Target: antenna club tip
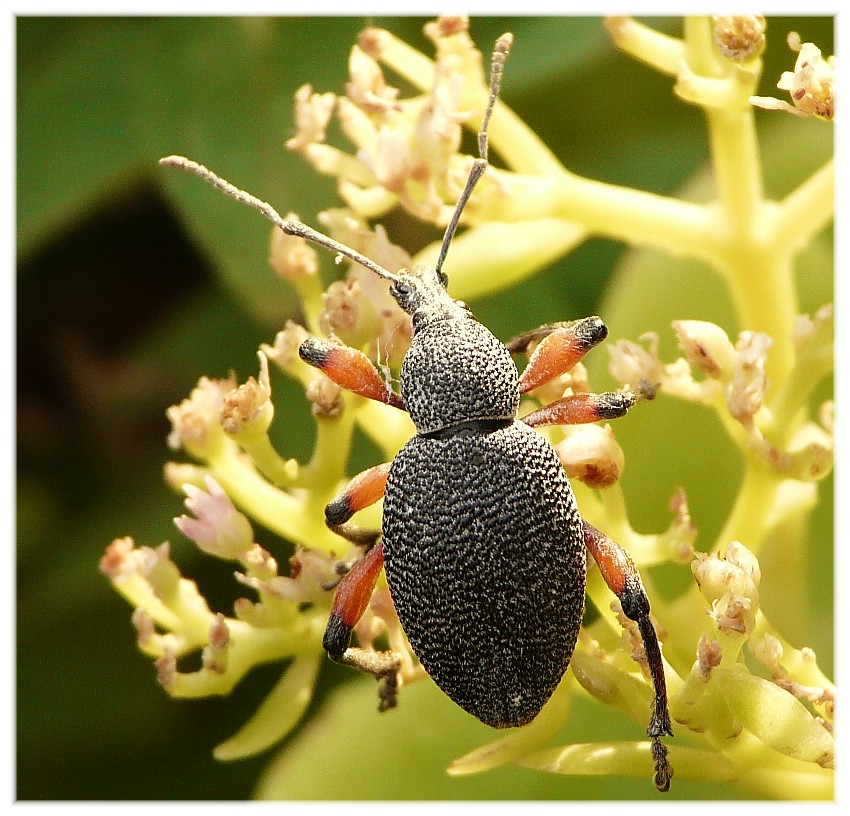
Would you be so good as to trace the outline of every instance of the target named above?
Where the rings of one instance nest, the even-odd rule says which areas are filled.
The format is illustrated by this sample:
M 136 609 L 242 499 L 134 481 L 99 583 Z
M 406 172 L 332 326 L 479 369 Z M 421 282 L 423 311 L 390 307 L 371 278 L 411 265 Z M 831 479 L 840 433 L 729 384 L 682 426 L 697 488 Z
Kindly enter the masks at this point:
M 510 50 L 513 44 L 514 38 L 512 33 L 508 32 L 499 37 L 495 46 L 495 51 L 506 56 Z
M 159 165 L 197 172 L 203 168 L 198 163 L 183 156 L 177 155 L 171 155 L 158 160 Z

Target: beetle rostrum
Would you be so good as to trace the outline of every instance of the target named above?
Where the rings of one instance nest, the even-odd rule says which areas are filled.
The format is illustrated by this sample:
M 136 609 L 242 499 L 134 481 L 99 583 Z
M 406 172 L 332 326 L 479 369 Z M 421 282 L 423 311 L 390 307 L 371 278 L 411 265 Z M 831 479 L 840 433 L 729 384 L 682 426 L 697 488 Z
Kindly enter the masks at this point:
M 497 43 L 492 62 L 490 96 L 479 135 L 479 154 L 445 234 L 436 267 L 392 272 L 297 221 L 282 219 L 273 208 L 186 158 L 170 157 L 162 162 L 194 171 L 233 197 L 258 209 L 287 234 L 299 235 L 360 263 L 390 282 L 390 293 L 412 320 L 413 337 L 401 368 L 401 395 L 395 392 L 361 351 L 314 337 L 301 344 L 300 356 L 343 387 L 409 413 L 417 431 L 392 460 L 360 473 L 326 509 L 326 522 L 336 532 L 365 547 L 365 553 L 338 582 L 323 642 L 330 658 L 378 677 L 381 711 L 396 706 L 399 656 L 350 646 L 352 630 L 366 608 L 382 567 L 400 620 L 414 652 L 432 679 L 452 700 L 480 720 L 496 728 L 525 725 L 535 717 L 552 694 L 570 663 L 584 612 L 587 551 L 641 634 L 655 693 L 648 729 L 656 788 L 666 792 L 673 772 L 661 737 L 672 734 L 660 648 L 649 614 L 649 603 L 634 561 L 615 542 L 581 518 L 567 477 L 554 449 L 534 427 L 589 422 L 623 416 L 641 395 L 629 393 L 572 394 L 518 419 L 519 396 L 569 370 L 608 333 L 599 317 L 546 325 L 505 345 L 473 317 L 466 305 L 450 298 L 442 265 L 465 203 L 487 166 L 487 125 L 498 96 L 503 64 L 513 39 L 505 34 Z M 355 512 L 384 498 L 381 536 L 348 524 Z M 521 376 L 511 356 L 536 345 Z

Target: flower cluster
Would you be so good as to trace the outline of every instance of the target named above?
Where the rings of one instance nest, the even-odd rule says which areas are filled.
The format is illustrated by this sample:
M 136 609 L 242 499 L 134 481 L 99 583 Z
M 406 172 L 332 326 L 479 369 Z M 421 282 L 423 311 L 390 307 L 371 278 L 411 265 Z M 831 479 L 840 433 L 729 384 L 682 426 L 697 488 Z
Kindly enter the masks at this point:
M 834 178 L 830 162 L 780 203 L 761 200 L 751 101 L 765 40 L 764 18 L 688 18 L 682 39 L 661 34 L 630 18 L 610 18 L 606 26 L 621 49 L 675 78 L 675 92 L 684 100 L 725 116 L 707 116 L 718 178 L 718 198 L 704 206 L 584 179 L 563 167 L 528 126 L 500 102 L 493 114 L 489 138 L 505 169 L 489 168 L 463 215 L 468 229 L 457 238 L 445 266 L 455 297 L 467 300 L 514 285 L 594 234 L 697 258 L 712 267 L 728 285 L 742 329 L 734 340 L 723 327 L 696 319 L 678 319 L 672 327 L 684 356 L 666 364 L 659 356 L 659 331 L 611 345 L 610 372 L 623 386 L 709 407 L 740 452 L 744 473 L 737 499 L 716 540 L 697 547 L 697 527 L 683 490 L 671 497 L 669 527 L 644 535 L 631 528 L 619 479 L 626 458 L 608 425 L 546 430 L 575 486 L 582 514 L 628 550 L 642 571 L 663 648 L 671 714 L 678 725 L 669 756 L 678 778 L 745 781 L 765 796 L 831 797 L 833 689 L 810 648 L 794 646 L 771 624 L 760 604 L 760 551 L 771 530 L 810 511 L 833 460 L 832 402 L 809 408 L 816 386 L 832 372 L 832 306 L 826 305 L 812 316 L 798 315 L 792 272 L 795 254 L 831 219 Z M 232 617 L 214 611 L 171 559 L 168 543 L 152 548 L 117 538 L 101 560 L 101 570 L 131 605 L 140 650 L 155 659 L 159 681 L 174 697 L 226 694 L 258 663 L 289 660 L 280 681 L 245 727 L 215 750 L 218 758 L 231 759 L 266 750 L 295 727 L 310 701 L 323 654 L 321 643 L 335 580 L 362 552 L 326 528 L 323 509 L 345 483 L 353 433 L 359 427 L 389 461 L 414 431 L 402 411 L 346 392 L 300 359 L 296 350 L 309 334 L 335 337 L 365 352 L 392 381 L 412 336 L 409 322 L 374 273 L 352 263 L 345 277 L 322 292 L 314 249 L 274 229 L 269 264 L 300 294 L 304 324 L 290 322 L 259 352 L 260 374 L 245 381 L 202 377 L 188 399 L 168 410 L 171 446 L 194 460 L 166 465 L 166 479 L 186 496 L 187 513 L 174 524 L 205 553 L 237 564 L 236 580 L 253 596 L 236 601 Z M 430 245 L 412 257 L 371 221 L 397 206 L 436 225 L 447 223 L 473 160 L 459 151 L 463 127 L 477 130 L 489 94 L 481 60 L 463 17 L 445 16 L 425 27 L 437 53 L 433 61 L 384 30 L 368 28 L 352 49 L 344 97 L 303 86 L 295 95 L 296 134 L 288 143 L 320 172 L 335 177 L 346 208 L 327 211 L 320 219 L 330 236 L 391 269 L 434 262 L 439 248 Z M 652 774 L 648 741 L 599 742 L 545 748 L 568 713 L 565 701 L 579 689 L 645 726 L 652 691 L 639 638 L 595 571 L 589 574 L 588 594 L 600 614 L 582 630 L 570 670 L 536 721 L 455 761 L 449 771 L 470 774 L 510 762 L 558 774 Z M 305 462 L 279 454 L 268 435 L 275 414 L 269 363 L 302 385 L 313 409 L 316 432 L 312 456 Z M 833 114 L 832 66 L 813 45 L 800 43 L 797 67 L 780 80 L 798 109 L 828 120 Z M 401 658 L 403 683 L 424 677 L 402 631 L 384 580 L 380 581 L 354 634 L 366 650 L 382 637 Z M 592 390 L 582 364 L 524 399 L 534 402 Z M 691 588 L 673 601 L 658 592 L 649 569 L 660 563 L 688 573 Z M 254 538 L 254 524 L 291 541 L 296 548 L 286 570 Z M 326 143 L 328 124 L 334 114 L 354 147 L 351 153 Z M 386 67 L 420 91 L 406 98 L 384 76 Z M 374 506 L 357 517 L 366 529 L 381 526 Z M 179 659 L 200 651 L 200 669 L 184 671 Z M 796 790 L 782 789 L 782 774 L 794 774 Z

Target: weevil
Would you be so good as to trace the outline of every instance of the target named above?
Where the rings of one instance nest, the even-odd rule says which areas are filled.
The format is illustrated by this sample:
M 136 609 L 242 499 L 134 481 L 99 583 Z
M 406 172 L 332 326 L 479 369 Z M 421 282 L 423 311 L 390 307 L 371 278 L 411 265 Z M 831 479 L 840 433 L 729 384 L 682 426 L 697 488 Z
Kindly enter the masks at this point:
M 399 395 L 361 351 L 314 337 L 301 344 L 299 355 L 345 389 L 408 412 L 417 431 L 392 461 L 361 472 L 326 509 L 326 523 L 340 535 L 367 546 L 365 554 L 338 580 L 323 644 L 331 659 L 370 673 L 380 680 L 380 710 L 395 707 L 400 660 L 396 654 L 351 647 L 352 630 L 365 610 L 382 568 L 403 629 L 417 658 L 438 686 L 458 705 L 493 728 L 521 726 L 533 720 L 554 691 L 570 663 L 584 612 L 587 552 L 630 619 L 638 624 L 655 693 L 648 729 L 657 789 L 668 791 L 672 772 L 661 737 L 672 734 L 660 647 L 649 614 L 649 603 L 634 561 L 613 540 L 581 518 L 568 478 L 553 447 L 535 428 L 548 425 L 584 423 L 623 416 L 639 397 L 632 393 L 573 394 L 518 419 L 520 396 L 568 371 L 608 333 L 599 316 L 548 325 L 504 344 L 476 320 L 467 306 L 449 296 L 443 263 L 467 200 L 488 165 L 487 126 L 499 94 L 503 67 L 513 39 L 508 33 L 497 41 L 491 64 L 489 98 L 478 135 L 479 153 L 445 232 L 436 266 L 390 272 L 356 251 L 293 219 L 283 219 L 269 204 L 237 188 L 196 162 L 175 155 L 160 162 L 190 170 L 236 199 L 259 210 L 285 233 L 299 236 L 355 261 L 390 283 L 389 292 L 412 321 L 412 342 L 402 362 Z M 358 529 L 349 522 L 356 512 L 384 498 L 381 535 Z M 511 354 L 525 351 L 536 345 L 521 376 Z

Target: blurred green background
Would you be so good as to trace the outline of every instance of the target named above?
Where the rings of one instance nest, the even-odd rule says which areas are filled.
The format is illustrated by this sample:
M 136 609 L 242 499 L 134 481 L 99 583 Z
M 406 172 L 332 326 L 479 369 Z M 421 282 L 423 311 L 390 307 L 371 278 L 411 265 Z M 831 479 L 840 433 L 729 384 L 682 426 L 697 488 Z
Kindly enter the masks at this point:
M 365 18 L 17 18 L 17 799 L 242 799 L 250 796 L 274 753 L 241 762 L 217 764 L 210 751 L 243 723 L 279 675 L 280 666 L 254 672 L 227 700 L 173 701 L 157 685 L 151 663 L 136 651 L 129 608 L 96 569 L 110 540 L 128 534 L 147 546 L 169 539 L 182 573 L 196 579 L 213 607 L 227 612 L 239 593 L 229 566 L 198 555 L 171 525 L 183 504 L 161 481 L 168 429 L 164 409 L 186 396 L 200 376 L 256 375 L 256 350 L 292 315 L 293 297 L 265 264 L 269 226 L 256 214 L 156 163 L 163 154 L 182 153 L 203 162 L 241 186 L 312 223 L 318 211 L 337 204 L 333 184 L 282 147 L 294 130 L 292 95 L 303 82 L 340 93 L 346 80 L 348 52 Z M 603 180 L 673 195 L 705 165 L 709 152 L 701 112 L 674 99 L 671 80 L 617 53 L 598 18 L 473 18 L 471 35 L 484 51 L 506 29 L 516 36 L 502 95 L 572 171 Z M 441 773 L 448 761 L 487 740 L 488 731 L 438 700 L 438 721 L 415 720 L 416 700 L 433 692 L 424 682 L 405 690 L 411 718 L 397 760 L 356 755 L 359 739 L 341 740 L 333 716 L 345 718 L 354 735 L 393 740 L 371 721 L 374 699 L 346 671 L 327 665 L 311 713 L 328 700 L 334 711 L 309 717 L 289 762 L 292 772 L 313 766 L 315 777 L 299 793 L 324 798 L 391 796 L 421 798 L 653 798 L 649 781 L 562 778 L 516 769 L 457 780 Z M 522 287 L 473 305 L 479 318 L 502 338 L 544 322 L 595 313 L 623 246 L 596 238 Z M 765 142 L 798 156 L 767 184 L 769 196 L 783 195 L 829 152 L 825 126 L 764 113 Z M 666 517 L 666 497 L 689 473 L 664 471 L 642 425 L 621 437 L 630 468 L 623 478 L 658 482 L 639 529 L 657 529 Z M 784 37 L 791 28 L 832 54 L 832 18 L 770 19 L 761 94 L 772 95 L 778 74 L 794 65 Z M 309 451 L 313 427 L 304 396 L 280 377 L 274 380 L 277 440 L 288 456 Z M 821 547 L 807 614 L 825 619 L 813 643 L 826 669 L 831 663 L 831 547 Z M 565 739 L 603 739 L 617 717 L 588 701 L 577 701 Z M 714 493 L 690 496 L 696 523 L 714 533 L 731 500 L 729 481 Z M 439 233 L 394 214 L 385 221 L 393 240 L 414 251 Z M 420 18 L 373 19 L 430 55 Z M 747 795 L 731 787 L 675 781 L 672 795 L 697 799 Z M 351 472 L 376 461 L 364 440 L 357 446 Z M 257 530 L 259 540 L 284 561 L 288 546 Z M 809 292 L 815 307 L 831 297 L 829 277 Z M 633 327 L 606 317 L 612 337 L 637 337 Z M 334 756 L 333 771 L 314 770 L 323 750 Z M 824 531 L 831 530 L 831 502 L 819 514 Z M 665 31 L 680 33 L 678 21 L 655 20 Z M 348 789 L 338 782 L 342 766 L 353 770 Z M 816 159 L 799 133 L 814 134 Z M 710 312 L 675 316 L 713 318 Z

